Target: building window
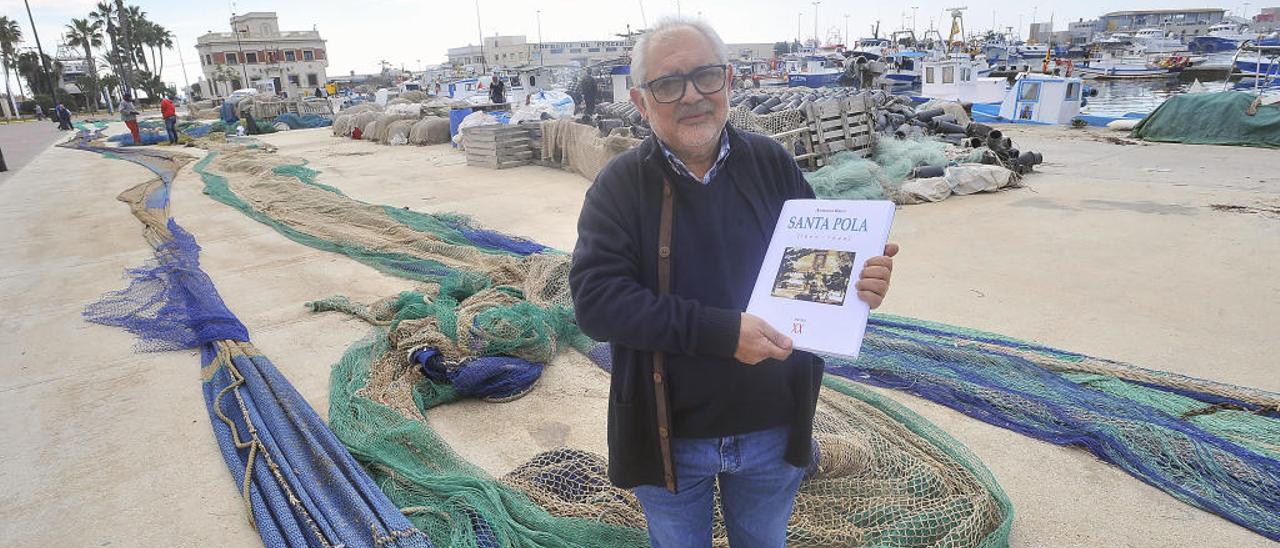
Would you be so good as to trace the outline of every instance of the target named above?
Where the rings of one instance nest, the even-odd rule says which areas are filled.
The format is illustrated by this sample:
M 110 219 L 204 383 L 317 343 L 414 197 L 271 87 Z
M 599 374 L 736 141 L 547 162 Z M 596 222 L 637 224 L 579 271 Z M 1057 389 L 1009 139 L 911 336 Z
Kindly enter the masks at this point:
M 288 50 L 284 52 L 285 61 L 292 62 L 296 61 L 296 52 L 292 50 Z
M 312 87 L 319 85 L 318 79 L 318 75 L 314 73 L 310 73 L 307 76 L 308 87 Z
M 600 52 L 600 48 L 589 48 L 587 52 L 596 53 Z
M 246 64 L 257 64 L 258 60 L 256 52 L 249 52 L 245 54 L 246 56 Z
M 949 84 L 954 83 L 954 67 L 950 66 L 944 66 L 942 72 L 942 84 Z
M 314 53 L 315 59 L 320 60 L 321 60 L 325 59 L 325 55 L 324 50 L 315 50 Z
M 563 54 L 565 50 L 561 49 L 551 49 L 550 52 L 553 55 L 559 54 Z
M 211 54 L 205 54 L 204 58 L 207 65 L 213 65 L 213 59 Z
M 606 47 L 606 52 L 614 52 L 618 51 L 618 48 L 616 47 L 608 47 L 607 49 Z
M 933 84 L 935 81 L 934 67 L 925 67 L 925 83 L 929 84 Z
M 310 50 L 303 50 L 303 61 L 314 61 L 314 52 Z
M 289 85 L 293 87 L 298 87 L 300 84 L 299 75 L 289 75 L 288 78 Z
M 225 53 L 225 62 L 228 64 L 238 64 L 238 59 L 236 53 Z
M 579 48 L 575 48 L 570 50 L 570 53 L 581 53 L 582 50 Z

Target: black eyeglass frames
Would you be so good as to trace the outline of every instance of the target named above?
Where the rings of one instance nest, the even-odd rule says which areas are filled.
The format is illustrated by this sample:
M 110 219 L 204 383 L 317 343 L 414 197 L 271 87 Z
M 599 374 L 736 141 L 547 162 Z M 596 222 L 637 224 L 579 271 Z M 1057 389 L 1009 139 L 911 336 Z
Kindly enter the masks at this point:
M 704 95 L 714 94 L 724 89 L 727 79 L 727 64 L 716 64 L 698 67 L 686 74 L 674 74 L 661 77 L 647 82 L 643 87 L 649 90 L 658 103 L 672 103 L 680 100 L 684 97 L 687 87 L 687 82 L 693 82 L 695 90 Z

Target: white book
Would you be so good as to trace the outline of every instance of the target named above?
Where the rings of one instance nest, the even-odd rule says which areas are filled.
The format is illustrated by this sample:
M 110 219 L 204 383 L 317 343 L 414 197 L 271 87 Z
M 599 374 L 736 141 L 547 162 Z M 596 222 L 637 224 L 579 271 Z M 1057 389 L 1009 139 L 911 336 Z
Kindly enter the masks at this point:
M 759 317 L 793 340 L 793 348 L 856 359 L 860 350 L 870 310 L 868 305 L 858 297 L 855 285 L 868 258 L 883 255 L 895 210 L 894 202 L 879 200 L 837 200 L 799 199 L 785 202 L 768 248 L 746 312 Z

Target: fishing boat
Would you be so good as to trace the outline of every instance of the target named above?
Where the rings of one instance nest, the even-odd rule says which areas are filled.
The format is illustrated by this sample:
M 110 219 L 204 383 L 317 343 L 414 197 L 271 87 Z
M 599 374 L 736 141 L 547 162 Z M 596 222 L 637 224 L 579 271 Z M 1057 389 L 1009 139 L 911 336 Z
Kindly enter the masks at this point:
M 1280 38 L 1271 38 L 1263 40 L 1247 40 L 1243 42 L 1233 58 L 1231 65 L 1236 76 L 1260 78 L 1265 81 L 1280 77 Z
M 1187 50 L 1186 46 L 1179 39 L 1167 37 L 1164 29 L 1154 28 L 1144 28 L 1134 33 L 1132 37 L 1134 43 L 1140 45 L 1147 54 L 1168 54 Z
M 1151 61 L 1148 57 L 1139 54 L 1141 50 L 1128 49 L 1123 53 L 1117 53 L 1110 51 L 1099 51 L 1075 68 L 1082 76 L 1097 79 L 1152 79 L 1167 78 L 1175 75 L 1187 64 L 1180 61 L 1176 67 L 1173 63 L 1159 64 Z
M 1002 101 L 998 103 L 973 103 L 972 108 L 974 121 L 1057 125 L 1067 125 L 1078 116 L 1084 103 L 1083 84 L 1081 78 L 1028 73 L 1019 75 L 1005 93 Z
M 1188 44 L 1188 49 L 1195 53 L 1202 54 L 1225 53 L 1231 54 L 1238 50 L 1242 42 L 1249 40 L 1254 40 L 1258 38 L 1258 33 L 1251 31 L 1247 24 L 1233 22 L 1222 22 L 1209 27 L 1207 35 L 1191 38 Z
M 803 87 L 818 88 L 835 85 L 844 71 L 834 66 L 833 62 L 827 57 L 810 55 L 804 58 L 804 69 L 788 73 L 787 84 L 792 87 Z
M 967 59 L 949 59 L 922 63 L 923 73 L 920 96 L 929 99 L 939 99 L 975 103 L 997 103 L 1005 96 L 1008 85 L 1007 79 L 998 77 L 993 78 L 984 76 L 991 71 L 983 62 Z

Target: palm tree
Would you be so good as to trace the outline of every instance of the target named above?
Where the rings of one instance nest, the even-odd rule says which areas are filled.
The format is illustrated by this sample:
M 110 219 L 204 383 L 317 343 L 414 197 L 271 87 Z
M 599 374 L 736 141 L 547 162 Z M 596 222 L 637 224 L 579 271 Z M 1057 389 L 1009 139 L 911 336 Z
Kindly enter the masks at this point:
M 16 58 L 16 44 L 22 40 L 22 32 L 17 22 L 10 19 L 6 16 L 0 16 L 0 64 L 2 64 L 5 81 L 5 91 L 9 98 L 13 113 L 17 115 L 17 105 L 10 88 L 9 79 L 10 67 L 14 65 Z
M 125 34 L 127 43 L 135 69 L 150 70 L 143 49 L 147 39 L 149 21 L 146 18 L 146 13 L 137 6 L 127 6 L 122 13 L 126 22 Z
M 163 54 L 164 49 L 171 49 L 175 46 L 173 41 L 174 35 L 169 30 L 158 24 L 152 24 L 153 39 L 155 43 L 159 55 L 156 73 L 163 74 L 164 59 Z
M 97 71 L 92 49 L 103 45 L 102 36 L 99 23 L 95 21 L 91 22 L 86 19 L 73 19 L 67 27 L 65 37 L 69 46 L 83 47 L 93 85 L 93 92 L 85 94 L 91 111 L 96 112 L 98 104 L 97 95 L 99 87 Z
M 88 16 L 103 27 L 111 45 L 107 56 L 108 64 L 118 79 L 123 74 L 123 70 L 119 62 L 120 52 L 118 41 L 118 30 L 115 15 L 115 5 L 109 1 L 99 1 L 94 10 Z

